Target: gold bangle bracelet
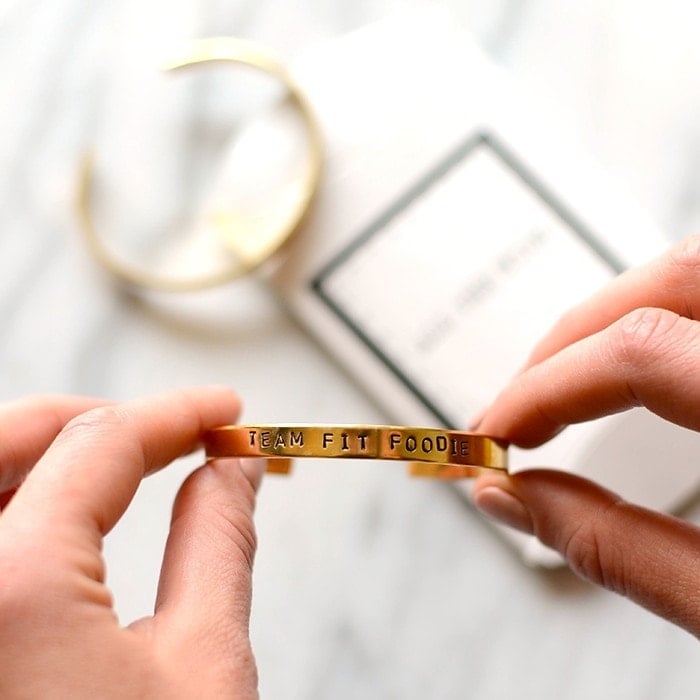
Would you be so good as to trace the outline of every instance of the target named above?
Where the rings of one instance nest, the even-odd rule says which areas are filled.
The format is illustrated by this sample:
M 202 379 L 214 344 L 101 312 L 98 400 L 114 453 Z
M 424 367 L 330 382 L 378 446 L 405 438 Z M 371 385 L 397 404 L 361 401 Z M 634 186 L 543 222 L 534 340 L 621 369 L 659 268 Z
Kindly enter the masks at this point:
M 148 265 L 141 266 L 128 262 L 111 249 L 95 226 L 91 211 L 93 171 L 93 157 L 91 151 L 85 154 L 79 172 L 76 202 L 79 225 L 89 251 L 102 267 L 130 286 L 165 292 L 188 292 L 214 287 L 234 280 L 252 272 L 274 255 L 299 231 L 307 215 L 318 188 L 322 169 L 323 147 L 320 127 L 312 108 L 304 93 L 284 66 L 264 48 L 257 44 L 233 37 L 215 37 L 195 41 L 189 50 L 166 66 L 166 70 L 190 69 L 197 66 L 226 63 L 246 66 L 268 75 L 283 85 L 293 106 L 301 118 L 307 143 L 305 168 L 299 196 L 293 209 L 274 234 L 266 237 L 240 222 L 237 228 L 230 225 L 218 226 L 218 234 L 231 255 L 224 269 L 190 276 L 177 276 L 153 273 Z M 233 220 L 233 212 L 225 212 Z
M 238 425 L 224 426 L 207 432 L 204 437 L 207 459 L 230 457 L 262 457 L 268 459 L 267 472 L 289 473 L 293 458 L 304 457 L 356 459 L 400 460 L 410 462 L 409 471 L 410 475 L 450 479 L 475 476 L 483 468 L 507 471 L 507 443 L 482 434 L 432 428 L 374 425 L 335 425 L 286 424 L 282 425 Z

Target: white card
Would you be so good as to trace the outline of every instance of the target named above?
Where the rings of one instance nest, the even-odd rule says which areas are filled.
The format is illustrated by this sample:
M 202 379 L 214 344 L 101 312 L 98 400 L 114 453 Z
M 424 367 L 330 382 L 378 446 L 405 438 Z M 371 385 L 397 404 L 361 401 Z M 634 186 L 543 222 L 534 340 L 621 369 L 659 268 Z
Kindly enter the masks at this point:
M 471 136 L 346 245 L 312 280 L 313 291 L 365 343 L 429 410 L 434 421 L 454 427 L 466 425 L 475 412 L 487 404 L 523 362 L 523 348 L 531 347 L 550 325 L 553 314 L 561 313 L 590 291 L 608 281 L 622 265 L 585 232 L 550 196 L 492 134 L 482 131 Z

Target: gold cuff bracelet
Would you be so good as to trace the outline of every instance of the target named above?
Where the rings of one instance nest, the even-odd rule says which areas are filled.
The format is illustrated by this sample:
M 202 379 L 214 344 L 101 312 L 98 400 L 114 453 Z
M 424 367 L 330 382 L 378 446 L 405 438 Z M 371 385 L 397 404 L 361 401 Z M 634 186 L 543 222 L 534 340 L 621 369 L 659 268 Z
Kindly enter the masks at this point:
M 396 460 L 410 461 L 409 474 L 416 476 L 450 479 L 476 476 L 482 468 L 495 469 L 507 471 L 507 443 L 485 435 L 467 432 L 430 428 L 375 425 L 330 425 L 288 424 L 284 425 L 236 425 L 219 427 L 205 434 L 204 441 L 208 459 L 228 457 L 262 457 L 268 460 L 267 471 L 285 474 L 289 472 L 293 458 L 303 457 Z

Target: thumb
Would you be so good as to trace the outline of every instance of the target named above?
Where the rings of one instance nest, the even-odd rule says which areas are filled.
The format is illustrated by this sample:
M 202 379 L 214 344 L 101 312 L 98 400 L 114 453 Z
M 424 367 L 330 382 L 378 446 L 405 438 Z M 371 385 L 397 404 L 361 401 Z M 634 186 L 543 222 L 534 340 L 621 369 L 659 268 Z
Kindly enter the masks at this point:
M 627 597 L 657 614 L 683 627 L 696 636 L 700 636 L 700 583 L 697 566 L 700 559 L 700 529 L 687 522 L 633 505 L 590 481 L 568 473 L 549 470 L 532 470 L 510 476 L 485 474 L 474 483 L 473 499 L 477 508 L 492 519 L 535 535 L 546 545 L 558 551 L 577 575 Z
M 251 573 L 256 544 L 253 516 L 256 492 L 265 466 L 262 460 L 221 460 L 212 460 L 189 476 L 181 488 L 175 501 L 170 532 L 164 556 L 154 618 L 163 646 L 193 673 L 201 678 L 206 669 L 214 669 L 219 681 L 225 679 L 239 689 L 246 688 L 253 692 L 257 682 L 248 631 L 251 597 Z

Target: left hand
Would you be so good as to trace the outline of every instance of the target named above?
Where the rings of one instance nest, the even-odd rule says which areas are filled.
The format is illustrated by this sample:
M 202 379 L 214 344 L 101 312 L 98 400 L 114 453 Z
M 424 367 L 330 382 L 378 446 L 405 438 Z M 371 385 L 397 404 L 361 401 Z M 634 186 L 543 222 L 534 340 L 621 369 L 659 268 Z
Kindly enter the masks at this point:
M 161 574 L 154 615 L 124 628 L 118 624 L 105 580 L 105 566 L 101 553 L 102 539 L 123 514 L 143 477 L 197 447 L 203 431 L 236 420 L 239 401 L 229 389 L 209 388 L 175 392 L 120 404 L 67 397 L 29 400 L 0 406 L 0 500 L 6 504 L 0 516 L 0 695 L 4 698 L 257 697 L 257 675 L 248 635 L 255 536 L 252 517 L 261 464 L 255 461 L 217 460 L 197 469 L 183 484 L 176 499 Z

